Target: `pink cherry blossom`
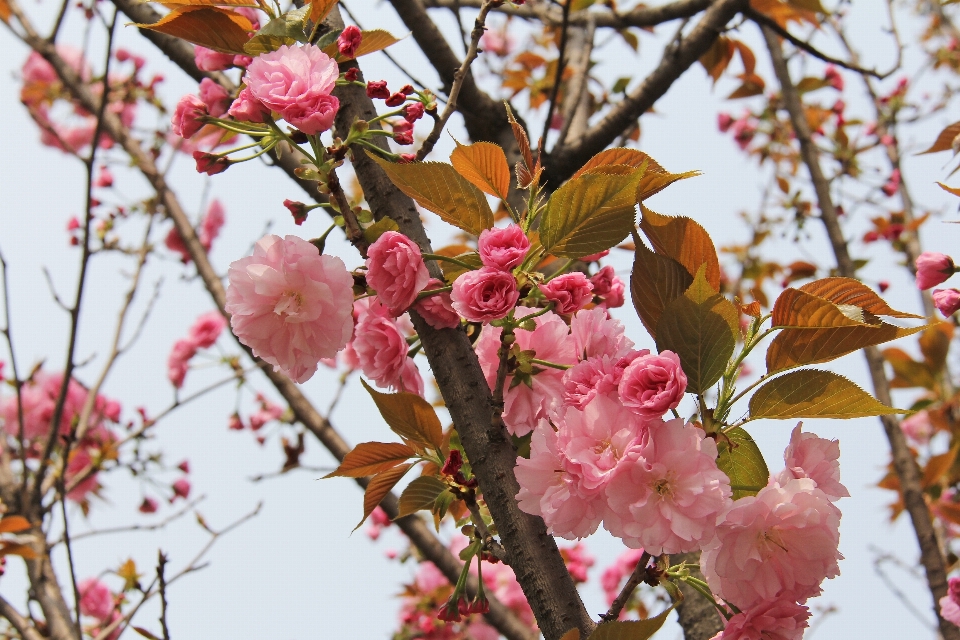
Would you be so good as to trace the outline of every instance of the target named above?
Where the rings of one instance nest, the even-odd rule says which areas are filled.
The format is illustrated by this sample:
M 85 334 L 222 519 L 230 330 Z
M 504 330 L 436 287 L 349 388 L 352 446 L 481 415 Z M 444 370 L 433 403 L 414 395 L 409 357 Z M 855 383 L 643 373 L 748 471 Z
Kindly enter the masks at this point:
M 546 299 L 554 303 L 554 310 L 561 314 L 571 314 L 581 309 L 592 300 L 592 292 L 593 286 L 582 272 L 573 272 L 558 276 L 543 284 L 539 285 L 539 289 Z
M 595 564 L 596 560 L 583 543 L 579 542 L 570 547 L 560 549 L 561 554 L 564 559 L 568 571 L 575 582 L 584 583 L 588 581 L 588 570 Z
M 940 610 L 940 615 L 946 620 L 956 625 L 960 626 L 960 578 L 956 577 L 951 577 L 948 582 L 948 594 L 939 600 Z
M 192 340 L 188 339 L 179 339 L 174 344 L 168 357 L 167 364 L 167 376 L 171 383 L 178 389 L 182 387 L 184 382 L 186 373 L 189 369 L 189 362 L 196 353 L 197 347 L 196 343 Z
M 715 440 L 705 437 L 703 431 L 678 418 L 652 428 L 649 439 L 640 447 L 626 453 L 624 460 L 605 488 L 609 510 L 603 526 L 631 548 L 643 547 L 653 555 L 681 553 L 695 550 L 713 537 L 718 516 L 730 505 L 731 490 L 729 479 L 716 465 L 717 450 Z
M 514 472 L 520 487 L 517 497 L 520 510 L 544 518 L 549 533 L 568 539 L 584 538 L 596 531 L 603 517 L 603 506 L 600 501 L 582 496 L 578 491 L 574 477 L 564 472 L 562 459 L 558 450 L 558 436 L 547 420 L 542 420 L 532 434 L 530 459 L 518 458 Z
M 801 640 L 807 627 L 810 614 L 809 609 L 789 599 L 780 599 L 762 601 L 736 614 L 726 622 L 725 630 L 719 636 L 720 640 Z
M 934 303 L 942 315 L 949 318 L 960 309 L 960 290 L 952 288 L 950 289 L 935 289 L 932 293 Z
M 600 395 L 589 402 L 582 411 L 572 406 L 557 412 L 552 421 L 557 426 L 558 448 L 564 460 L 564 471 L 574 478 L 578 492 L 584 497 L 601 496 L 612 479 L 624 464 L 635 464 L 640 450 L 648 438 L 648 428 L 645 421 L 608 396 Z M 637 454 L 627 459 L 630 453 Z
M 270 110 L 263 105 L 253 94 L 248 87 L 244 87 L 240 92 L 229 108 L 228 113 L 231 116 L 241 121 L 257 123 L 263 123 L 266 117 L 270 115 Z
M 522 436 L 530 432 L 538 422 L 561 397 L 563 392 L 563 370 L 543 367 L 540 371 L 526 377 L 522 382 L 514 384 L 514 375 L 508 375 L 505 382 L 503 419 L 508 430 L 515 435 Z M 568 334 L 567 326 L 559 316 L 550 311 L 534 319 L 536 325 L 533 331 L 522 329 L 515 330 L 516 344 L 520 350 L 533 350 L 536 358 L 558 364 L 574 364 L 576 360 Z M 486 379 L 491 390 L 495 388 L 502 328 L 485 326 L 475 346 L 475 350 Z M 516 311 L 516 317 L 523 317 L 537 310 L 520 306 Z
M 492 228 L 484 230 L 480 235 L 478 241 L 478 252 L 483 266 L 509 271 L 521 264 L 530 248 L 530 242 L 519 225 L 512 224 L 504 228 Z
M 624 371 L 623 376 L 619 384 L 619 394 L 622 402 L 638 414 L 653 417 L 660 417 L 669 410 L 677 407 L 682 399 L 687 386 L 687 379 L 681 367 L 679 357 L 671 351 L 666 350 L 657 355 L 650 354 L 636 358 Z
M 850 495 L 845 486 L 840 483 L 840 467 L 839 463 L 840 451 L 838 441 L 823 439 L 811 433 L 801 433 L 801 425 L 798 424 L 792 432 L 790 443 L 784 453 L 786 467 L 778 477 L 779 484 L 784 485 L 791 480 L 799 478 L 809 478 L 833 501 Z
M 509 273 L 493 267 L 484 267 L 479 270 L 469 271 L 459 276 L 453 285 L 451 296 L 453 307 L 462 317 L 472 322 L 487 322 L 505 317 L 514 307 L 519 299 L 519 293 L 515 278 Z
M 453 307 L 449 292 L 443 292 L 422 299 L 415 304 L 414 309 L 428 324 L 437 329 L 454 328 L 460 326 L 460 319 Z M 436 279 L 430 279 L 424 290 L 430 290 L 443 287 L 444 283 Z
M 330 94 L 339 75 L 338 64 L 313 44 L 300 45 L 284 45 L 275 51 L 263 54 L 254 59 L 247 69 L 244 79 L 253 96 L 271 110 L 279 113 L 284 120 L 310 136 L 330 129 L 339 106 L 339 100 Z
M 955 269 L 953 261 L 951 257 L 941 253 L 931 252 L 923 252 L 916 260 L 916 286 L 922 290 L 926 290 L 944 282 L 953 274 Z
M 379 386 L 417 394 L 422 396 L 424 392 L 423 382 L 415 363 L 407 355 L 408 345 L 402 332 L 393 319 L 370 313 L 358 321 L 356 335 L 352 344 L 359 366 L 365 375 Z
M 791 597 L 800 602 L 821 592 L 821 581 L 840 575 L 838 562 L 842 557 L 838 550 L 840 513 L 823 491 L 817 489 L 813 480 L 805 478 L 791 481 L 784 485 L 772 483 L 753 496 L 743 497 L 736 501 L 717 526 L 716 537 L 704 547 L 701 557 L 701 568 L 713 592 L 742 609 L 765 600 Z
M 199 239 L 204 248 L 209 252 L 211 250 L 213 242 L 217 237 L 225 222 L 225 210 L 222 204 L 218 199 L 211 200 L 211 202 L 201 223 L 199 231 Z
M 151 497 L 145 497 L 142 502 L 138 509 L 141 513 L 148 514 L 154 513 L 159 509 L 159 504 L 157 500 Z
M 632 574 L 643 555 L 644 549 L 628 549 L 619 556 L 611 566 L 604 570 L 601 577 L 601 586 L 605 594 L 608 606 L 613 603 L 619 593 L 623 579 Z
M 82 581 L 76 586 L 80 596 L 79 607 L 82 614 L 96 619 L 100 621 L 104 621 L 109 618 L 115 607 L 113 595 L 108 586 L 93 576 Z
M 618 320 L 611 317 L 604 309 L 594 308 L 577 312 L 570 321 L 570 329 L 576 355 L 581 360 L 604 355 L 619 358 L 629 353 L 634 345 L 633 341 L 626 337 L 624 325 Z M 643 354 L 649 354 L 644 349 Z
M 98 489 L 99 485 L 92 455 L 86 447 L 81 447 L 71 452 L 65 473 L 66 484 L 74 486 L 67 493 L 67 499 L 77 503 L 82 503 L 90 493 Z
M 425 288 L 430 278 L 419 248 L 414 242 L 402 234 L 394 231 L 386 231 L 368 249 L 366 282 L 376 291 L 380 302 L 386 306 L 395 317 L 405 312 L 416 300 L 417 295 Z
M 619 277 L 615 275 L 614 269 L 610 266 L 605 266 L 596 274 L 590 278 L 594 295 L 600 298 L 600 302 L 598 306 L 608 309 L 621 307 L 624 303 L 625 284 Z
M 171 122 L 173 133 L 183 138 L 192 138 L 204 125 L 202 119 L 208 115 L 208 109 L 206 104 L 196 96 L 189 94 L 184 96 L 178 101 Z
M 231 99 L 227 91 L 219 84 L 208 78 L 203 78 L 200 83 L 199 88 L 199 98 L 205 104 L 210 115 L 218 118 L 226 113 L 231 104 Z
M 253 353 L 298 382 L 303 383 L 315 374 L 320 359 L 333 357 L 349 342 L 353 329 L 353 279 L 339 258 L 320 254 L 316 246 L 297 237 L 269 235 L 257 242 L 252 256 L 234 262 L 230 265 L 226 309 L 231 315 L 231 325 L 240 342 L 252 348 Z
M 189 252 L 183 239 L 176 227 L 172 227 L 165 238 L 164 244 L 170 250 L 180 254 L 181 260 L 184 264 L 190 263 L 191 258 Z
M 931 422 L 929 414 L 926 410 L 922 410 L 900 421 L 900 427 L 906 437 L 915 445 L 922 445 L 927 443 L 934 432 L 934 428 Z
M 40 370 L 28 382 L 21 387 L 21 399 L 23 415 L 23 435 L 28 442 L 48 435 L 63 381 L 63 373 L 51 374 Z M 87 399 L 88 391 L 73 378 L 68 384 L 58 432 L 64 434 L 70 433 L 74 419 L 78 417 Z M 0 402 L 0 418 L 8 434 L 15 438 L 19 436 L 20 426 L 18 404 L 16 396 L 12 395 Z
M 234 55 L 232 54 L 221 53 L 201 46 L 195 46 L 194 53 L 195 62 L 198 68 L 204 71 L 220 71 L 232 68 Z
M 581 362 L 564 373 L 562 403 L 566 406 L 571 406 L 583 410 L 588 403 L 599 395 L 607 396 L 619 402 L 618 386 L 624 370 L 633 359 L 648 352 L 645 350 L 640 352 L 631 352 L 627 355 L 619 358 L 606 355 L 602 356 L 595 356 Z
M 193 342 L 198 348 L 209 348 L 215 343 L 222 331 L 226 325 L 226 321 L 222 315 L 217 311 L 213 311 L 199 316 L 189 330 L 189 340 Z

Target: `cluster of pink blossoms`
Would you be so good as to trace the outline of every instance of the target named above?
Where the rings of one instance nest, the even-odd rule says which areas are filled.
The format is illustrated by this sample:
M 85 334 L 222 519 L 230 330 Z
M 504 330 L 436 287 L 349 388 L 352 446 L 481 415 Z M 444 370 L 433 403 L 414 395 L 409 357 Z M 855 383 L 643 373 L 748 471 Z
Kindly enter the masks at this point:
M 226 321 L 219 312 L 214 311 L 204 314 L 197 318 L 189 330 L 187 337 L 177 340 L 174 344 L 168 357 L 168 379 L 178 389 L 183 385 L 190 361 L 197 353 L 199 349 L 209 348 L 213 346 L 226 325 Z
M 122 617 L 119 608 L 119 598 L 115 596 L 107 585 L 96 578 L 91 577 L 82 581 L 76 586 L 80 597 L 79 604 L 80 614 L 93 619 L 97 622 L 89 629 L 91 637 L 98 637 L 100 630 Z M 107 636 L 105 640 L 116 640 L 124 629 L 120 625 Z
M 212 248 L 214 240 L 218 237 L 221 230 L 226 221 L 225 209 L 219 199 L 215 199 L 210 203 L 197 231 L 198 239 L 205 250 L 209 252 Z M 182 262 L 186 264 L 190 262 L 191 258 L 185 243 L 176 227 L 170 229 L 165 239 L 165 247 L 179 254 Z
M 46 445 L 63 381 L 62 373 L 51 374 L 40 370 L 21 387 L 19 404 L 15 394 L 0 399 L 0 421 L 8 437 L 16 441 L 20 438 L 21 424 L 26 454 L 31 457 L 40 455 Z M 120 422 L 121 404 L 99 394 L 93 401 L 92 409 L 84 437 L 72 446 L 65 472 L 68 499 L 80 503 L 99 488 L 97 470 L 104 451 L 112 448 L 117 439 L 110 427 Z M 70 379 L 57 431 L 60 436 L 69 436 L 89 399 L 89 391 L 75 379 Z M 23 418 L 22 424 L 19 418 L 21 410 Z
M 718 522 L 714 538 L 705 545 L 701 557 L 701 568 L 713 592 L 741 610 L 728 621 L 725 630 L 716 637 L 721 640 L 746 640 L 754 638 L 774 638 L 778 640 L 800 640 L 810 612 L 803 602 L 821 593 L 822 580 L 840 575 L 838 562 L 842 557 L 838 550 L 840 511 L 833 503 L 849 494 L 839 479 L 839 446 L 837 442 L 802 433 L 798 424 L 784 455 L 786 467 L 780 474 L 771 477 L 768 485 L 757 494 L 734 501 Z
M 944 254 L 932 252 L 923 252 L 916 260 L 916 284 L 919 289 L 926 290 L 944 282 L 952 276 L 957 270 L 951 257 Z M 952 288 L 950 289 L 935 289 L 932 294 L 935 305 L 946 318 L 960 310 L 960 290 Z

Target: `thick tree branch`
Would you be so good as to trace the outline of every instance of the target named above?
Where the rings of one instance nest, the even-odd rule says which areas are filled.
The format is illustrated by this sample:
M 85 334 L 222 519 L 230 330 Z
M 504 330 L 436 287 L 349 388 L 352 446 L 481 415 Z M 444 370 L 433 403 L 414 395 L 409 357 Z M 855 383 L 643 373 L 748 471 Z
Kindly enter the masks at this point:
M 748 6 L 747 0 L 714 0 L 697 25 L 688 36 L 668 46 L 664 51 L 660 64 L 646 79 L 582 136 L 553 151 L 546 159 L 546 177 L 549 184 L 555 188 L 570 176 L 591 157 L 610 144 L 661 98 L 684 72 L 707 51 L 733 17 Z
M 715 606 L 701 593 L 684 581 L 680 581 L 679 586 L 685 598 L 677 605 L 678 620 L 684 631 L 684 640 L 709 640 L 724 628 L 724 623 Z M 671 564 L 686 562 L 692 575 L 702 581 L 703 577 L 698 568 L 700 555 L 699 551 L 671 557 Z
M 182 238 L 204 284 L 222 314 L 226 300 L 223 285 L 182 207 L 149 153 L 143 149 L 114 114 L 107 112 L 104 119 L 104 131 L 122 147 L 157 194 L 166 213 L 173 221 Z M 262 370 L 290 407 L 298 421 L 304 424 L 339 461 L 352 449 L 326 419 L 317 411 L 295 383 L 268 365 Z M 423 555 L 432 562 L 451 580 L 455 581 L 459 575 L 462 564 L 430 531 L 421 519 L 411 515 L 395 522 Z M 41 39 L 28 37 L 26 42 L 52 65 L 66 88 L 87 111 L 96 112 L 99 102 L 57 53 L 53 46 Z M 510 640 L 529 640 L 528 628 L 503 604 L 489 596 L 491 610 L 485 619 Z M 37 565 L 31 572 L 31 582 L 41 593 L 60 594 L 49 561 L 35 560 L 27 563 Z M 380 504 L 391 518 L 398 514 L 397 498 L 390 493 Z M 51 595 L 47 606 L 40 600 L 45 616 L 56 619 L 55 599 Z M 475 579 L 467 588 L 473 593 L 477 592 Z M 69 609 L 64 619 L 71 630 Z M 367 479 L 357 479 L 360 485 L 365 488 Z M 55 637 L 72 638 L 72 634 Z
M 0 595 L 0 616 L 7 620 L 11 625 L 19 634 L 23 640 L 44 640 L 44 636 L 34 627 L 32 622 L 26 618 L 9 602 Z
M 554 539 L 547 532 L 543 520 L 520 511 L 515 497 L 519 488 L 513 472 L 516 461 L 516 453 L 495 409 L 492 396 L 469 340 L 463 330 L 436 330 L 414 313 L 410 313 L 439 386 L 507 552 L 507 562 L 515 572 L 546 640 L 556 640 L 573 627 L 579 628 L 583 637 L 587 637 L 594 626 L 567 571 Z M 355 148 L 354 167 L 375 218 L 391 217 L 403 233 L 418 243 L 424 252 L 433 253 L 414 203 L 393 185 L 382 170 L 359 148 Z M 337 116 L 337 129 L 346 130 L 355 119 L 371 120 L 376 114 L 373 104 L 360 87 L 346 86 L 335 90 L 342 106 Z M 345 70 L 356 63 L 341 66 Z
M 570 24 L 584 26 L 592 19 L 598 27 L 621 29 L 632 27 L 648 28 L 673 20 L 690 17 L 706 9 L 712 0 L 677 0 L 677 1 L 654 7 L 640 6 L 626 13 L 619 13 L 612 11 L 591 9 L 571 13 Z M 494 11 L 529 20 L 535 20 L 551 26 L 559 26 L 562 22 L 562 11 L 557 7 L 543 3 L 527 3 L 519 6 L 511 3 L 505 3 L 493 9 Z M 429 8 L 452 8 L 456 5 L 466 8 L 479 8 L 483 0 L 424 0 L 424 5 Z
M 933 599 L 932 606 L 939 622 L 939 629 L 944 640 L 960 640 L 960 628 L 940 617 L 938 602 L 947 592 L 945 560 L 940 550 L 928 507 L 922 490 L 920 470 L 916 463 L 897 420 L 894 416 L 882 416 L 881 421 L 890 444 L 894 468 L 899 479 L 905 508 L 910 516 L 921 551 L 921 560 Z M 801 157 L 810 174 L 829 240 L 837 261 L 839 275 L 855 278 L 855 269 L 838 220 L 836 208 L 831 198 L 829 186 L 820 166 L 818 150 L 812 140 L 812 135 L 799 94 L 792 82 L 778 35 L 766 27 L 761 27 L 782 92 L 783 100 L 800 146 Z M 885 374 L 882 356 L 876 348 L 872 347 L 864 350 L 877 399 L 884 404 L 891 405 L 890 386 Z

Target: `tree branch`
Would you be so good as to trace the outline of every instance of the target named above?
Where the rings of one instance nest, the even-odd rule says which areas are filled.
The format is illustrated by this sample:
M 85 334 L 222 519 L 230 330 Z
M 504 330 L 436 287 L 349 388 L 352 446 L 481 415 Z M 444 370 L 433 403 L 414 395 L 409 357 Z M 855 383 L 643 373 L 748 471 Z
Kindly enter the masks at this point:
M 606 621 L 617 620 L 626 604 L 639 584 L 645 580 L 647 564 L 652 556 L 644 550 L 634 570 L 621 590 L 611 605 L 607 613 L 601 614 L 601 618 Z
M 45 640 L 44 636 L 33 626 L 32 622 L 26 618 L 9 602 L 0 595 L 0 616 L 7 620 L 20 635 L 23 640 Z
M 933 609 L 938 618 L 940 631 L 944 640 L 960 640 L 960 628 L 940 617 L 938 602 L 947 592 L 945 560 L 940 550 L 922 488 L 920 472 L 897 420 L 894 416 L 881 416 L 881 421 L 890 444 L 894 467 L 900 482 L 904 504 L 915 530 L 921 553 L 921 560 L 933 599 Z M 770 53 L 776 75 L 781 85 L 784 105 L 789 115 L 800 146 L 801 157 L 810 174 L 821 212 L 821 216 L 838 265 L 839 274 L 846 277 L 855 277 L 855 269 L 838 221 L 837 212 L 830 195 L 829 185 L 820 167 L 818 151 L 812 140 L 812 135 L 798 92 L 792 82 L 780 42 L 776 33 L 762 25 L 763 35 Z M 892 403 L 882 357 L 874 346 L 864 350 L 877 399 L 888 406 Z
M 639 86 L 615 106 L 580 138 L 552 151 L 545 161 L 547 182 L 555 188 L 570 176 L 591 157 L 602 150 L 613 141 L 661 98 L 684 72 L 707 51 L 733 17 L 748 6 L 748 0 L 714 0 L 697 25 L 687 37 L 665 48 L 660 64 Z

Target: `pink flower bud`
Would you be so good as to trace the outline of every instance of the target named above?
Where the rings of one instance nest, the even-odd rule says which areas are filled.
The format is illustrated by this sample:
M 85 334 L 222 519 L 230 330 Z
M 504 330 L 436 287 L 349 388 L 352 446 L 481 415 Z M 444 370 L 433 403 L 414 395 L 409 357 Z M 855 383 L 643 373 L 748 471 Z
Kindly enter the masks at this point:
M 175 108 L 175 112 L 171 121 L 172 129 L 173 133 L 185 139 L 190 138 L 198 132 L 203 126 L 202 118 L 208 115 L 207 106 L 199 97 L 189 94 L 182 97 Z
M 481 261 L 484 266 L 498 269 L 505 271 L 509 271 L 522 263 L 530 247 L 530 242 L 519 225 L 514 224 L 504 228 L 492 228 L 483 231 L 478 240 L 478 250 Z
M 842 91 L 844 88 L 844 80 L 838 69 L 832 65 L 828 65 L 825 70 L 824 78 L 835 90 Z
M 190 466 L 188 460 L 184 460 L 178 464 L 177 468 L 184 473 L 189 474 L 190 472 Z
M 960 291 L 953 289 L 938 289 L 934 290 L 932 295 L 934 303 L 940 312 L 946 317 L 950 317 L 960 309 Z
M 734 122 L 733 117 L 726 113 L 719 113 L 718 116 L 718 127 L 719 131 L 725 133 L 730 129 Z
M 353 59 L 356 55 L 356 53 L 360 46 L 362 39 L 362 33 L 359 28 L 354 25 L 348 25 L 341 33 L 337 40 L 337 45 L 339 53 L 344 59 Z
M 372 99 L 388 99 L 391 95 L 387 86 L 387 81 L 383 80 L 377 81 L 368 81 L 366 89 L 367 96 Z
M 200 99 L 207 107 L 209 114 L 214 117 L 219 117 L 226 113 L 231 103 L 230 96 L 224 88 L 209 78 L 203 78 L 200 83 L 199 88 L 199 95 Z
M 547 299 L 555 303 L 554 310 L 560 314 L 570 314 L 581 309 L 592 300 L 592 294 L 593 286 L 582 272 L 573 272 L 558 276 L 546 283 L 540 285 L 539 289 Z
M 430 278 L 419 248 L 414 242 L 399 232 L 387 231 L 368 248 L 367 269 L 367 283 L 376 291 L 381 303 L 386 306 L 394 317 L 399 316 L 415 302 L 418 293 L 424 289 Z
M 142 502 L 138 509 L 142 513 L 148 514 L 155 513 L 158 509 L 159 505 L 157 500 L 151 497 L 145 497 Z
M 404 107 L 403 116 L 407 122 L 412 123 L 420 119 L 424 114 L 424 105 L 420 102 L 411 102 Z
M 224 172 L 229 168 L 231 161 L 226 157 L 199 151 L 195 151 L 192 156 L 196 162 L 197 172 L 206 174 L 212 176 Z
M 238 413 L 235 413 L 230 416 L 228 423 L 228 428 L 231 430 L 244 430 L 244 425 Z
M 391 95 L 387 98 L 385 102 L 386 106 L 391 107 L 396 107 L 402 105 L 406 100 L 406 96 L 402 93 L 398 92 Z
M 509 273 L 492 267 L 483 267 L 482 269 L 465 273 L 459 276 L 453 286 L 451 297 L 454 309 L 463 317 L 472 322 L 486 322 L 505 317 L 514 307 L 519 299 L 516 279 Z
M 399 154 L 398 164 L 406 164 L 411 163 L 416 161 L 416 154 L 410 153 L 406 153 L 402 154 Z
M 687 384 L 687 379 L 681 367 L 679 357 L 671 351 L 664 351 L 657 355 L 650 354 L 638 357 L 624 370 L 618 389 L 622 404 L 641 416 L 660 417 L 669 410 L 677 407 L 683 397 Z
M 393 139 L 397 144 L 402 145 L 409 145 L 413 144 L 414 140 L 412 132 L 406 131 L 401 132 L 399 131 L 394 131 Z
M 354 67 L 349 69 L 345 72 L 344 77 L 345 81 L 350 82 L 358 81 L 360 69 L 356 67 Z
M 262 123 L 269 114 L 269 112 L 260 101 L 255 98 L 248 88 L 245 87 L 239 94 L 230 107 L 228 111 L 229 115 L 241 121 L 257 123 Z
M 947 280 L 955 271 L 954 263 L 951 257 L 941 253 L 931 252 L 923 252 L 916 260 L 916 284 L 919 290 L 927 290 Z
M 101 167 L 95 183 L 97 187 L 107 188 L 112 187 L 114 182 L 114 177 L 107 167 Z
M 453 476 L 460 471 L 463 463 L 462 453 L 457 449 L 451 448 L 450 452 L 440 472 L 449 476 Z
M 186 499 L 189 495 L 191 488 L 190 482 L 185 478 L 181 478 L 172 484 L 171 487 L 174 493 L 174 496 L 171 500 L 171 502 L 178 498 Z
M 295 224 L 299 226 L 307 219 L 308 213 L 306 205 L 300 202 L 287 199 L 285 199 L 283 204 L 292 214 Z
M 589 263 L 598 261 L 609 254 L 611 250 L 607 249 L 606 250 L 580 258 L 581 261 Z

